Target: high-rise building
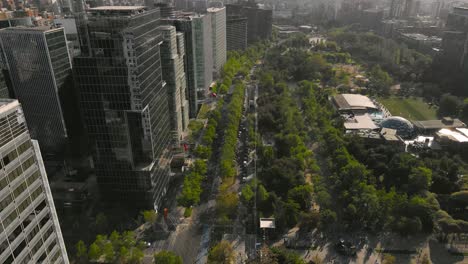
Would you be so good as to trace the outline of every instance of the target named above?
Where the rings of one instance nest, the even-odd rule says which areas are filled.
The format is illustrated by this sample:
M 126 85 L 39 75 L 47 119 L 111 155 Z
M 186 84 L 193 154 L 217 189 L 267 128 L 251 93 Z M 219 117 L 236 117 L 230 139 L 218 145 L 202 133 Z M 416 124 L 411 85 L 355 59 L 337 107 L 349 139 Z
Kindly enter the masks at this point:
M 192 16 L 194 23 L 195 35 L 194 33 L 195 47 L 195 60 L 197 65 L 196 69 L 197 87 L 197 95 L 199 99 L 205 97 L 213 80 L 213 56 L 212 39 L 212 35 L 211 16 L 204 14 L 199 14 Z
M 151 205 L 157 210 L 169 182 L 170 145 L 170 116 L 167 97 L 167 90 L 162 78 L 160 55 L 161 34 L 158 28 L 160 24 L 159 9 L 148 10 L 143 6 L 103 6 L 89 9 L 86 22 L 88 34 L 84 43 L 88 43 L 88 53 L 74 59 L 74 72 L 80 95 L 80 104 L 89 136 L 94 143 L 94 152 L 93 156 L 97 180 L 103 198 L 131 203 L 140 207 L 147 207 Z
M 59 0 L 58 2 L 57 0 L 61 13 L 70 14 L 73 12 L 73 7 L 72 0 Z
M 8 87 L 5 76 L 0 68 L 0 98 L 1 98 L 5 99 L 10 98 L 10 95 Z
M 38 140 L 43 154 L 59 154 L 64 152 L 69 142 L 70 133 L 74 132 L 72 128 L 80 122 L 77 114 L 77 103 L 75 99 L 71 70 L 71 63 L 63 28 L 37 27 L 13 27 L 0 30 L 0 43 L 7 74 L 12 87 L 13 95 L 22 105 L 32 138 Z
M 363 28 L 375 30 L 380 30 L 381 23 L 383 19 L 383 10 L 375 9 L 365 9 L 367 10 L 362 10 L 360 13 L 359 20 L 358 20 Z
M 185 52 L 185 61 L 184 65 L 185 69 L 186 81 L 187 88 L 186 89 L 186 97 L 189 102 L 189 116 L 192 118 L 196 117 L 198 110 L 197 82 L 196 73 L 197 73 L 196 68 L 197 65 L 195 61 L 195 50 L 194 27 L 194 21 L 188 17 L 183 18 L 179 17 L 177 18 L 165 20 L 165 22 L 174 25 L 176 29 L 184 34 Z
M 183 13 L 174 18 L 169 18 L 164 20 L 164 23 L 175 26 L 177 30 L 184 33 L 185 47 L 185 69 L 187 84 L 187 90 L 186 97 L 189 101 L 190 115 L 191 118 L 195 117 L 198 111 L 198 98 L 202 98 L 207 92 L 211 84 L 213 77 L 212 36 L 211 17 L 204 14 L 187 13 Z
M 176 16 L 175 15 L 175 9 L 172 3 L 172 1 L 166 1 L 162 2 L 161 0 L 144 0 L 144 3 L 145 5 L 148 9 L 159 8 L 161 18 L 172 17 Z
M 226 24 L 227 48 L 228 51 L 235 50 L 245 50 L 247 47 L 247 18 L 240 16 L 228 16 Z
M 161 45 L 161 59 L 163 79 L 165 80 L 168 94 L 168 102 L 171 115 L 171 129 L 174 145 L 179 145 L 180 141 L 183 137 L 183 133 L 186 129 L 188 125 L 188 102 L 185 97 L 186 83 L 184 68 L 184 59 L 185 51 L 183 35 L 182 33 L 177 33 L 174 26 L 160 26 L 163 42 Z
M 448 16 L 446 24 L 446 30 L 443 35 L 442 48 L 443 52 L 442 52 L 444 59 L 448 62 L 447 65 L 456 66 L 460 68 L 466 67 L 468 64 L 468 8 L 459 7 L 455 7 L 451 13 Z
M 421 4 L 420 1 L 412 0 L 405 0 L 406 2 L 405 1 L 404 14 L 403 12 L 404 17 L 408 18 L 416 16 L 418 14 L 420 7 Z
M 161 17 L 162 18 L 170 17 L 174 17 L 175 15 L 174 5 L 173 7 L 171 4 L 165 3 L 156 3 L 155 6 L 156 7 L 160 9 Z
M 9 17 L 0 19 L 0 28 L 5 28 L 19 26 L 26 26 L 30 27 L 34 25 L 32 19 L 32 17 L 28 16 L 24 16 L 26 17 Z
M 5 99 L 0 99 L 0 128 L 2 132 L 0 136 L 0 188 L 0 263 L 69 263 L 63 239 L 47 177 L 38 145 L 36 141 L 31 140 L 21 107 L 17 100 Z
M 403 16 L 404 15 L 405 5 L 405 0 L 392 0 L 390 6 L 390 14 L 389 14 L 391 18 L 398 18 Z
M 185 55 L 186 57 L 185 48 L 185 41 L 184 34 L 181 32 L 177 32 L 176 36 L 177 40 L 177 48 L 179 56 L 182 62 L 183 67 L 182 65 L 181 72 L 182 70 L 184 78 L 179 80 L 181 84 L 181 90 L 180 99 L 182 106 L 181 110 L 182 112 L 182 127 L 184 131 L 188 128 L 189 120 L 190 119 L 189 114 L 189 102 L 186 97 L 187 93 L 187 86 L 185 74 Z
M 192 11 L 199 13 L 205 13 L 208 7 L 208 1 L 206 0 L 193 0 L 195 1 L 191 1 L 192 5 Z
M 63 27 L 65 34 L 69 52 L 71 60 L 72 58 L 76 56 L 80 55 L 81 51 L 80 48 L 80 44 L 78 36 L 78 29 L 76 21 L 77 20 L 73 17 L 67 17 L 63 18 L 55 18 L 54 21 L 54 25 L 58 27 Z
M 439 17 L 442 6 L 442 2 L 439 0 L 432 2 L 430 7 L 431 11 L 431 17 L 433 18 L 437 18 Z
M 189 1 L 187 0 L 177 0 L 173 1 L 175 2 L 175 9 L 180 10 L 186 11 L 187 10 L 190 8 L 189 5 Z
M 212 44 L 213 52 L 212 50 L 213 58 L 213 68 L 215 75 L 219 74 L 222 68 L 226 62 L 227 56 L 226 51 L 227 53 L 226 34 L 226 7 L 220 8 L 207 8 L 207 14 L 211 16 L 212 34 Z
M 256 5 L 244 4 L 226 4 L 227 12 L 227 16 L 235 15 L 247 18 L 247 24 L 248 44 L 252 44 L 259 41 L 271 38 L 272 28 L 272 9 L 267 9 L 261 8 Z

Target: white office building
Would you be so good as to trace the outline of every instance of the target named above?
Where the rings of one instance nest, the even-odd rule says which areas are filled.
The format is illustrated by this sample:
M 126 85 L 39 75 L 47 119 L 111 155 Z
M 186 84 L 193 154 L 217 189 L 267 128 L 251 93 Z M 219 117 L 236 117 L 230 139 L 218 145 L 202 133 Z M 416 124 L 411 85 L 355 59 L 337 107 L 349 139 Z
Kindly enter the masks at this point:
M 37 141 L 31 140 L 22 109 L 17 100 L 0 99 L 0 239 L 0 263 L 16 264 L 28 263 L 32 264 L 41 263 L 65 264 L 69 263 L 50 188 Z
M 218 77 L 222 68 L 226 62 L 227 56 L 226 52 L 227 48 L 226 39 L 226 7 L 220 8 L 208 8 L 207 11 L 211 17 L 212 35 L 213 63 L 213 67 L 214 75 Z

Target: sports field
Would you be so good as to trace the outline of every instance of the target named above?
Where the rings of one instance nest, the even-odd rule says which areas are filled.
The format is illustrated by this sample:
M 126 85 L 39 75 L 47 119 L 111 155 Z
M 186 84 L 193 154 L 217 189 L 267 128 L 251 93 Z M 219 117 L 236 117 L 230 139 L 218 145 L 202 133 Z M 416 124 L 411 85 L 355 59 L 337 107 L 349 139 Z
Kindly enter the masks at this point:
M 410 120 L 430 120 L 437 119 L 436 110 L 434 107 L 429 108 L 429 105 L 420 98 L 414 98 L 416 97 L 409 98 L 392 97 L 388 98 L 379 98 L 378 101 L 384 105 L 390 112 L 394 116 L 400 116 Z

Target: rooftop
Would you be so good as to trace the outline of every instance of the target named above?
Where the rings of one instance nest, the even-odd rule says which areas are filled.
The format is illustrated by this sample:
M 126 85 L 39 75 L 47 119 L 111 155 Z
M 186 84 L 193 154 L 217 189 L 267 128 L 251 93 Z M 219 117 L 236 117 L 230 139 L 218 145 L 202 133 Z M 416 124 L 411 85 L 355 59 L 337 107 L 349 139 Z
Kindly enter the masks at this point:
M 147 8 L 144 6 L 100 6 L 98 7 L 90 8 L 87 10 L 94 11 L 130 11 L 141 10 Z
M 4 99 L 0 99 L 0 110 L 5 106 L 9 105 L 10 104 L 18 104 L 18 101 L 15 99 L 8 99 L 2 98 Z
M 434 129 L 453 128 L 463 128 L 467 126 L 459 119 L 443 118 L 445 119 L 437 120 L 416 121 L 413 121 L 414 126 L 420 129 Z
M 454 130 L 446 129 L 445 128 L 440 130 L 436 133 L 439 137 L 449 139 L 449 140 L 461 143 L 465 143 L 468 142 L 468 129 L 461 130 L 461 131 L 457 129 L 458 130 Z
M 382 130 L 380 132 L 381 136 L 387 141 L 400 141 L 400 137 L 398 136 L 397 135 L 397 131 L 396 129 L 386 128 L 382 128 Z
M 58 28 L 49 26 L 35 26 L 31 27 L 25 26 L 17 26 L 15 27 L 11 27 L 5 28 L 2 30 L 9 31 L 28 31 L 45 32 L 55 30 L 59 30 L 62 28 Z
M 432 36 L 428 36 L 423 34 L 417 33 L 403 33 L 402 35 L 408 38 L 409 38 L 420 41 L 442 41 L 442 38 L 440 38 Z
M 355 115 L 346 119 L 344 123 L 344 125 L 345 129 L 350 130 L 373 130 L 378 128 L 378 126 L 376 125 L 368 114 L 365 114 L 361 115 Z
M 211 7 L 207 9 L 207 12 L 217 12 L 225 9 L 225 7 L 219 8 L 215 7 Z
M 134 15 L 137 15 L 146 11 L 148 7 L 142 6 L 98 6 L 100 7 L 96 7 L 87 9 L 87 10 L 91 15 L 98 16 L 120 16 L 124 17 L 125 16 L 130 17 Z
M 341 94 L 334 97 L 333 100 L 339 111 L 340 110 L 365 110 L 370 108 L 371 109 L 378 109 L 376 105 L 366 96 L 358 94 Z
M 163 25 L 159 26 L 159 29 L 162 30 L 170 30 L 175 29 L 175 27 L 171 25 Z
M 6 112 L 7 114 L 10 110 L 14 109 L 20 105 L 18 101 L 19 100 L 11 99 L 0 99 L 0 114 L 2 114 L 2 117 Z
M 201 18 L 205 16 L 205 14 L 203 14 L 192 12 L 180 12 L 175 15 L 175 17 L 164 18 L 162 19 L 168 21 L 183 20 L 187 20 L 189 21 L 195 18 Z

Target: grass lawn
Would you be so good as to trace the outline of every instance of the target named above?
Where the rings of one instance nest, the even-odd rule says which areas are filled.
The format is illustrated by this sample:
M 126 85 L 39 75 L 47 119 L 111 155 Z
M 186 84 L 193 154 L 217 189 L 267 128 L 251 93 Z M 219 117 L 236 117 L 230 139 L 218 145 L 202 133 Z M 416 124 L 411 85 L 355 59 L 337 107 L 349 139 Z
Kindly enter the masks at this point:
M 436 110 L 434 107 L 429 108 L 429 105 L 422 100 L 422 98 L 417 98 L 413 97 L 409 98 L 391 97 L 387 98 L 379 98 L 378 101 L 384 105 L 388 109 L 392 115 L 397 116 L 401 116 L 410 120 L 430 120 L 437 119 Z

